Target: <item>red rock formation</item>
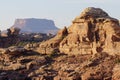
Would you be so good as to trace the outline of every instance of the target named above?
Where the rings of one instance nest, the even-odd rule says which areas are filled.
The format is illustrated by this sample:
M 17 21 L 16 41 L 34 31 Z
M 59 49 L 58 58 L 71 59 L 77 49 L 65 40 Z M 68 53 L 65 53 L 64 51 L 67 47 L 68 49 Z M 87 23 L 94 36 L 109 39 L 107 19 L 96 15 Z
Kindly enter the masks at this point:
M 56 36 L 53 38 L 47 41 L 41 43 L 39 47 L 41 47 L 36 50 L 39 52 L 45 54 L 50 54 L 55 52 L 58 51 L 60 42 L 64 39 L 65 35 L 66 37 L 68 33 L 67 30 L 67 28 L 65 27 L 64 29 L 59 31 L 57 35 L 58 36 Z
M 60 49 L 58 50 L 62 53 L 69 54 L 94 54 L 100 52 L 106 52 L 113 55 L 114 54 L 118 54 L 120 53 L 119 49 L 120 43 L 120 30 L 119 21 L 116 19 L 110 17 L 106 12 L 99 8 L 88 7 L 90 8 L 86 8 L 80 15 L 81 16 L 76 17 L 72 24 L 72 25 L 67 28 L 63 29 L 61 33 L 59 32 L 56 37 L 55 37 L 52 39 L 45 42 L 41 43 L 39 49 L 38 49 L 41 53 L 45 53 L 49 52 L 50 53 L 56 49 Z M 42 49 L 43 47 L 43 45 L 45 49 Z M 52 50 L 52 51 L 49 50 L 53 49 Z M 47 52 L 45 52 L 46 49 Z M 57 46 L 52 46 L 55 45 Z M 40 50 L 44 50 L 42 51 Z M 49 49 L 50 48 L 52 49 Z

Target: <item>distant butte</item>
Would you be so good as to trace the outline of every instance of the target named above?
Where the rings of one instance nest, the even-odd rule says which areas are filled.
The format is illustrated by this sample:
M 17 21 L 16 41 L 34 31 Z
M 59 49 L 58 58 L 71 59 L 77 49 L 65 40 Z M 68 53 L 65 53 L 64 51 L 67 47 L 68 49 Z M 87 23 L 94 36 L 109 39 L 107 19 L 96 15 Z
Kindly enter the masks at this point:
M 59 29 L 55 26 L 54 21 L 46 19 L 41 19 L 31 18 L 27 18 L 25 19 L 16 19 L 14 25 L 11 27 L 16 27 L 21 29 L 21 31 L 26 32 L 34 32 L 47 33 L 53 33 L 53 34 L 57 32 Z

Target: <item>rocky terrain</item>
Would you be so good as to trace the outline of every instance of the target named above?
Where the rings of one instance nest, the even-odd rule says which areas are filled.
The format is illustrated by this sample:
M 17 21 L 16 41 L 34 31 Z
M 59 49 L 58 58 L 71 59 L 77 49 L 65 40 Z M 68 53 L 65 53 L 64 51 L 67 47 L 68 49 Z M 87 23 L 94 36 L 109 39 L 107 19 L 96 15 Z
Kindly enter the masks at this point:
M 12 47 L 2 50 L 0 50 L 1 51 L 0 58 L 0 80 L 118 80 L 120 79 L 119 75 L 120 77 L 119 71 L 120 73 L 120 58 L 119 56 L 115 56 L 109 55 L 106 53 L 100 53 L 93 56 L 93 55 L 88 54 L 80 55 L 82 54 L 72 55 L 68 55 L 55 53 L 50 55 L 41 55 L 41 54 L 34 51 L 28 50 L 24 48 L 20 47 Z
M 67 29 L 66 27 L 58 32 L 56 36 L 46 41 L 44 41 L 40 43 L 39 42 L 37 47 L 36 45 L 35 47 L 27 45 L 23 47 L 16 46 L 12 46 L 7 48 L 1 48 L 0 51 L 0 80 L 120 80 L 120 49 L 119 51 L 120 45 L 120 28 L 119 21 L 116 19 L 109 16 L 106 12 L 99 8 L 89 7 L 84 10 L 80 15 L 73 20 L 72 25 L 70 25 Z
M 20 30 L 21 29 L 12 27 L 6 30 L 8 31 L 6 33 L 4 32 L 5 33 L 1 32 L 0 35 L 0 48 L 6 48 L 12 46 L 21 46 L 22 47 L 28 44 L 29 46 L 29 44 L 32 45 L 35 43 L 37 43 L 43 41 L 44 41 L 53 37 L 54 37 L 54 35 L 49 33 L 50 34 L 40 33 L 29 33 L 31 32 L 27 33 L 20 33 Z
M 8 30 L 7 28 L 7 33 L 2 34 L 4 33 L 0 33 L 0 48 L 4 48 L 7 47 L 12 46 L 12 45 L 17 43 L 20 42 L 19 35 L 20 29 L 18 28 L 9 28 Z
M 59 29 L 55 26 L 54 21 L 45 19 L 39 19 L 31 18 L 28 18 L 24 19 L 16 19 L 14 25 L 11 27 L 16 27 L 21 29 L 22 32 L 30 32 L 39 33 L 37 32 L 46 33 L 50 33 L 55 34 L 58 30 Z

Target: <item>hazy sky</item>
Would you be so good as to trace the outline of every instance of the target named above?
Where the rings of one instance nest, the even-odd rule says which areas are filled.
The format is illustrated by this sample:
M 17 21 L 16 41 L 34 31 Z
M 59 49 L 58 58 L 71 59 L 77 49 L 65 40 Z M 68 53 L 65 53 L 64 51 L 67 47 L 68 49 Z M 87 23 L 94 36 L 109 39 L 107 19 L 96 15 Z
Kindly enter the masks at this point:
M 107 12 L 109 13 L 109 15 L 118 19 L 120 19 L 120 0 L 0 0 L 0 29 L 2 30 L 12 26 L 13 25 L 16 18 L 42 18 L 51 19 L 55 21 L 55 25 L 60 28 L 64 28 L 62 27 L 71 25 L 71 21 L 77 16 L 80 15 L 81 11 L 85 8 L 88 7 L 97 7 L 101 8 Z

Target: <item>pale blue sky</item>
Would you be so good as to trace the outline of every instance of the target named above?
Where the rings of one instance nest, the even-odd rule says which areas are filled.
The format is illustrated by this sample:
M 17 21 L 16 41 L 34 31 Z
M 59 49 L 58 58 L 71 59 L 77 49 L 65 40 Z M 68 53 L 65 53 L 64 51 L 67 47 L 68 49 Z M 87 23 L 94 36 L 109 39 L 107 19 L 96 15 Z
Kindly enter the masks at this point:
M 84 8 L 89 7 L 97 7 L 101 8 L 107 12 L 109 13 L 109 15 L 118 19 L 120 19 L 120 0 L 0 0 L 0 28 L 1 30 L 6 29 L 12 26 L 16 18 L 42 18 L 51 19 L 55 21 L 55 25 L 60 28 L 64 28 L 62 27 L 71 25 L 71 21 L 77 16 L 80 15 L 81 12 Z

